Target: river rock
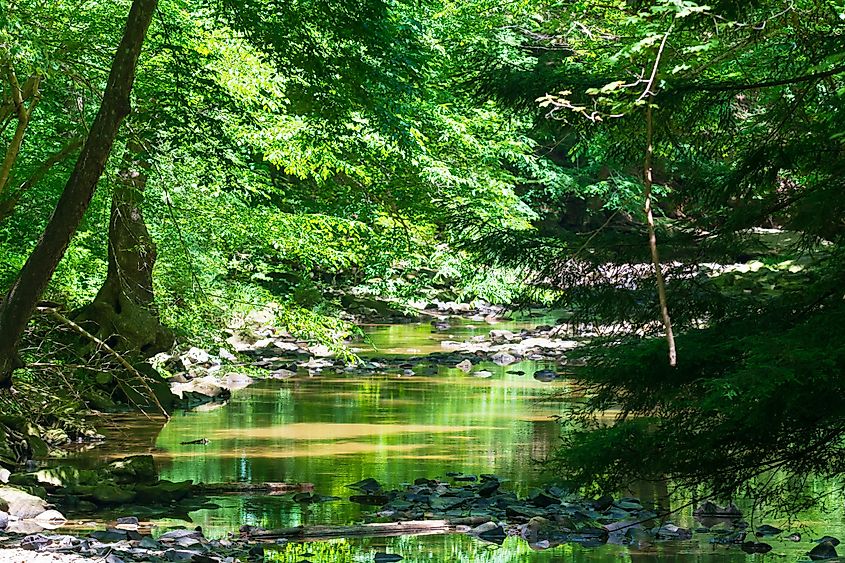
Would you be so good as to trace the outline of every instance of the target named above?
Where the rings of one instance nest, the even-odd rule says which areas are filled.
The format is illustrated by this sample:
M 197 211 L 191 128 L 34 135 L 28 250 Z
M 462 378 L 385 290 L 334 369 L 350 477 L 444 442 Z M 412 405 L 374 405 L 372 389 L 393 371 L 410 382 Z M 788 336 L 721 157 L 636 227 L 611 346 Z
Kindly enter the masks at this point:
M 543 382 L 549 382 L 554 381 L 557 377 L 557 373 L 552 370 L 539 370 L 533 374 L 533 378 L 538 381 Z
M 41 534 L 35 534 L 24 537 L 20 542 L 20 548 L 29 551 L 42 551 L 49 545 L 53 543 L 53 540 Z
M 6 486 L 0 486 L 0 499 L 7 507 L 6 511 L 12 516 L 23 519 L 34 518 L 52 507 L 45 500 L 15 488 Z
M 152 483 L 156 482 L 158 478 L 158 474 L 154 459 L 151 455 L 136 455 L 113 461 L 106 466 L 105 471 L 118 483 Z
M 503 366 L 509 365 L 517 361 L 517 358 L 513 355 L 509 353 L 505 352 L 498 352 L 491 357 L 491 359 L 494 363 L 498 365 Z
M 688 529 L 680 527 L 672 523 L 666 523 L 658 528 L 655 534 L 656 539 L 690 539 L 692 536 L 692 531 Z
M 489 371 L 485 370 L 477 370 L 479 371 L 472 372 L 471 375 L 478 378 L 488 378 L 494 375 L 493 374 L 493 373 Z
M 345 486 L 349 488 L 367 493 L 381 492 L 382 488 L 381 484 L 375 479 L 370 477 L 354 483 Z
M 512 331 L 506 330 L 496 329 L 498 330 L 491 330 L 489 334 L 490 338 L 494 343 L 499 344 L 505 343 L 510 341 L 514 339 L 515 335 Z
M 189 399 L 193 396 L 205 397 L 209 400 L 218 399 L 228 399 L 229 392 L 214 375 L 208 375 L 196 378 L 185 383 L 171 383 L 171 392 L 180 399 Z
M 816 543 L 822 543 L 827 542 L 835 547 L 840 544 L 840 540 L 835 537 L 826 535 L 820 538 L 813 540 Z
M 455 365 L 455 368 L 459 369 L 466 373 L 468 373 L 472 370 L 473 366 L 472 362 L 468 359 L 466 359 L 462 361 Z
M 166 550 L 164 553 L 165 560 L 173 562 L 192 561 L 197 553 L 193 551 L 182 549 L 178 549 L 172 548 Z
M 57 526 L 66 521 L 66 519 L 64 515 L 58 511 L 53 509 L 49 509 L 36 516 L 34 519 L 42 525 Z
M 529 497 L 529 502 L 536 506 L 540 508 L 546 508 L 553 505 L 557 505 L 561 504 L 561 500 L 546 493 L 547 492 L 540 491 L 536 492 Z
M 392 554 L 381 552 L 375 554 L 374 559 L 375 563 L 394 563 L 400 561 L 404 559 L 401 555 L 396 554 Z
M 766 543 L 760 542 L 747 541 L 747 542 L 742 543 L 740 547 L 743 552 L 751 554 L 758 553 L 766 553 L 772 550 L 772 546 Z
M 139 503 L 162 504 L 166 504 L 184 499 L 190 495 L 193 489 L 193 481 L 189 480 L 178 482 L 174 482 L 167 480 L 161 480 L 156 483 L 150 485 L 140 484 L 135 487 L 136 499 Z
M 834 545 L 830 541 L 826 541 L 819 543 L 807 553 L 811 560 L 823 560 L 836 558 L 838 555 Z
M 245 374 L 234 372 L 230 372 L 221 378 L 219 382 L 222 387 L 231 391 L 243 389 L 255 382 L 252 378 Z
M 495 494 L 500 486 L 499 481 L 494 479 L 489 479 L 483 481 L 478 490 L 479 496 L 483 498 L 488 498 Z
M 783 532 L 783 530 L 774 526 L 764 524 L 756 528 L 755 536 L 760 537 L 772 536 L 777 535 Z
M 8 513 L 4 511 L 0 511 L 0 530 L 2 530 L 6 529 L 9 523 L 9 517 Z
M 135 500 L 136 495 L 134 491 L 128 488 L 123 488 L 113 483 L 104 483 L 99 486 L 94 488 L 92 494 L 94 500 L 98 505 L 119 504 L 126 504 Z

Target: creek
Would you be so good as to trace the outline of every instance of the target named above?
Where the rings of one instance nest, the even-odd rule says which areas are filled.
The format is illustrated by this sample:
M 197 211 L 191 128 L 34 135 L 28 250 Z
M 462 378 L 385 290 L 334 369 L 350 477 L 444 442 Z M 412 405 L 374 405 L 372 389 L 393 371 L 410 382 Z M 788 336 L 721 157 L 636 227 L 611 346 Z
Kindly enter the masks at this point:
M 374 361 L 387 356 L 402 355 L 413 367 L 413 375 L 400 366 L 367 374 L 325 371 L 315 374 L 302 371 L 287 380 L 263 380 L 235 393 L 228 403 L 217 408 L 175 414 L 166 425 L 134 415 L 113 417 L 105 430 L 107 440 L 97 448 L 74 454 L 69 461 L 90 468 L 115 458 L 150 453 L 155 457 L 162 479 L 202 482 L 272 482 L 311 483 L 316 494 L 342 497 L 339 501 L 306 505 L 293 502 L 291 495 L 223 495 L 210 498 L 220 508 L 199 510 L 175 519 L 157 519 L 154 524 L 161 530 L 178 526 L 202 526 L 207 537 L 222 537 L 245 524 L 270 528 L 317 524 L 349 524 L 362 521 L 362 507 L 349 501 L 349 484 L 371 476 L 391 489 L 420 477 L 445 478 L 448 472 L 471 474 L 494 473 L 507 482 L 506 486 L 521 496 L 554 479 L 535 464 L 555 447 L 562 428 L 553 418 L 564 415 L 578 397 L 577 386 L 570 380 L 541 383 L 530 377 L 534 371 L 551 367 L 548 363 L 525 361 L 503 367 L 486 361 L 478 365 L 494 375 L 481 379 L 447 366 L 426 362 L 426 354 L 442 351 L 440 340 L 467 340 L 495 328 L 517 330 L 549 321 L 543 317 L 491 324 L 460 320 L 447 330 L 434 332 L 429 324 L 379 325 L 364 327 L 373 348 L 359 350 L 363 358 Z M 636 549 L 613 544 L 588 549 L 572 544 L 535 552 L 520 538 L 510 537 L 499 547 L 459 533 L 455 535 L 343 540 L 283 546 L 271 556 L 279 561 L 370 561 L 375 550 L 401 554 L 406 562 L 452 561 L 465 562 L 666 560 L 679 561 L 743 561 L 763 557 L 747 555 L 735 547 L 708 545 L 706 536 L 698 535 L 692 541 L 659 542 Z M 845 534 L 841 510 L 805 514 L 801 524 L 812 527 L 805 535 Z M 132 513 L 127 508 L 69 522 L 74 530 L 101 527 L 105 521 Z M 797 561 L 808 549 L 806 541 L 799 544 L 770 539 L 775 552 Z M 677 524 L 696 527 L 689 508 L 674 519 Z M 658 495 L 645 489 L 638 493 L 647 500 Z M 207 444 L 182 444 L 205 437 Z

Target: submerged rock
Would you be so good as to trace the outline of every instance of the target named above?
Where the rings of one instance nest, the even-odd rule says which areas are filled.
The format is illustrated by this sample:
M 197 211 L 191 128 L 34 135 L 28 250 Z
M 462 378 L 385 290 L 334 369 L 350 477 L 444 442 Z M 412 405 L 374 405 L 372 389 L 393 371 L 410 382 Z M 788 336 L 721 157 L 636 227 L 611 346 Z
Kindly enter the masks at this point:
M 381 552 L 375 554 L 374 559 L 375 563 L 392 563 L 400 561 L 404 559 L 401 555 L 396 554 L 392 554 Z
M 821 560 L 832 559 L 838 557 L 837 552 L 833 543 L 829 541 L 823 541 L 810 550 L 808 554 L 811 560 Z
M 533 378 L 538 381 L 543 382 L 549 382 L 554 381 L 557 377 L 557 373 L 552 370 L 539 370 L 533 374 Z
M 740 547 L 743 552 L 751 554 L 758 553 L 766 553 L 772 550 L 772 546 L 766 543 L 760 542 L 747 541 L 747 542 L 742 543 Z
M 779 528 L 769 525 L 765 524 L 758 527 L 755 532 L 755 536 L 760 537 L 772 536 L 777 535 L 783 532 L 783 530 Z
M 372 478 L 367 478 L 357 482 L 345 486 L 348 488 L 368 493 L 379 492 L 382 490 L 382 486 L 376 479 Z

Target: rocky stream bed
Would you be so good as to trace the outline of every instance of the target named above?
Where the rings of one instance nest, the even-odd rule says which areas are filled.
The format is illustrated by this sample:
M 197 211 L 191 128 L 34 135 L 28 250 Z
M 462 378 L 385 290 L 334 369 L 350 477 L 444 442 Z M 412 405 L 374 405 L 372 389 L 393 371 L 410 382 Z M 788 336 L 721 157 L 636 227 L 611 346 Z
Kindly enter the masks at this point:
M 664 507 L 632 496 L 584 498 L 551 483 L 529 489 L 498 474 L 468 474 L 455 471 L 398 482 L 368 477 L 328 492 L 307 482 L 203 481 L 164 479 L 153 455 L 133 455 L 90 468 L 54 463 L 0 473 L 0 561 L 95 561 L 113 563 L 136 561 L 244 561 L 265 559 L 304 562 L 312 560 L 308 547 L 294 552 L 289 547 L 349 538 L 382 538 L 438 535 L 469 538 L 481 546 L 526 545 L 532 554 L 551 553 L 564 544 L 597 551 L 613 545 L 644 553 L 674 544 L 688 550 L 691 542 L 734 554 L 797 553 L 799 561 L 837 558 L 838 539 L 749 521 L 737 507 L 698 502 L 693 521 L 683 521 Z M 308 344 L 272 326 L 264 315 L 254 315 L 233 329 L 226 346 L 215 353 L 197 348 L 155 359 L 169 375 L 168 385 L 182 408 L 196 411 L 222 408 L 236 392 L 255 383 L 255 372 L 244 373 L 243 366 L 264 371 L 265 380 L 298 382 L 329 376 L 367 381 L 376 376 L 396 381 L 434 380 L 445 370 L 485 386 L 504 376 L 531 381 L 533 386 L 550 385 L 567 377 L 579 363 L 566 355 L 593 333 L 574 330 L 564 322 L 508 329 L 475 329 L 463 338 L 452 338 L 454 324 L 480 321 L 491 312 L 473 313 L 480 319 L 455 321 L 447 310 L 427 324 L 435 350 L 399 356 L 363 355 L 360 361 L 338 359 L 329 348 Z M 221 535 L 190 524 L 173 530 L 155 525 L 164 517 L 190 522 L 189 512 L 218 510 L 220 495 L 270 495 L 304 514 L 321 506 L 351 504 L 360 508 L 355 522 L 311 523 L 270 529 L 244 520 Z M 390 562 L 412 557 L 400 544 L 383 543 L 356 554 L 320 560 Z M 181 446 L 202 450 L 210 443 L 206 435 L 183 436 Z M 68 525 L 67 517 L 77 522 L 94 517 L 97 530 L 82 530 Z

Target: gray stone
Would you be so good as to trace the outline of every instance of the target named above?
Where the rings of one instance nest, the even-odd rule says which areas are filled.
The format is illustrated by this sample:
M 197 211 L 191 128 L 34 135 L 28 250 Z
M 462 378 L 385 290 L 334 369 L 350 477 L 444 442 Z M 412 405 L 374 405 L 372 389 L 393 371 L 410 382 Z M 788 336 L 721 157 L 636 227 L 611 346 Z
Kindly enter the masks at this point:
M 466 373 L 469 373 L 472 369 L 473 365 L 471 361 L 467 359 L 464 360 L 455 365 L 455 368 L 459 369 Z
M 23 519 L 33 518 L 49 509 L 50 505 L 42 499 L 18 489 L 6 486 L 0 487 L 0 501 L 2 501 L 8 506 L 7 511 L 10 515 Z
M 538 381 L 543 382 L 549 382 L 554 381 L 557 377 L 557 373 L 552 370 L 539 370 L 533 374 L 533 378 Z
M 517 358 L 513 355 L 509 353 L 505 352 L 500 352 L 495 354 L 491 358 L 491 360 L 498 365 L 503 366 L 509 365 L 517 361 Z

